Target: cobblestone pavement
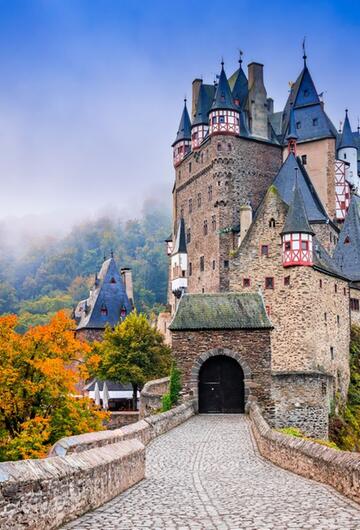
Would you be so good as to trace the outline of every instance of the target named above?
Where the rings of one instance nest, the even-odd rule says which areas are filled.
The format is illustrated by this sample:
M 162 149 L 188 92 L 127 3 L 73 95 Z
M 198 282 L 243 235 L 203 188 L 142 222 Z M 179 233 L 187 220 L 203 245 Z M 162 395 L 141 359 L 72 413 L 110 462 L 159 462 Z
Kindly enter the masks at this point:
M 264 460 L 257 452 L 250 431 L 250 425 L 247 417 L 239 415 L 201 415 L 192 418 L 184 424 L 155 440 L 147 449 L 147 478 L 143 481 L 98 509 L 65 526 L 65 530 L 141 530 L 145 529 L 188 530 L 230 529 L 235 530 L 286 530 L 360 530 L 360 508 L 330 488 L 281 469 Z

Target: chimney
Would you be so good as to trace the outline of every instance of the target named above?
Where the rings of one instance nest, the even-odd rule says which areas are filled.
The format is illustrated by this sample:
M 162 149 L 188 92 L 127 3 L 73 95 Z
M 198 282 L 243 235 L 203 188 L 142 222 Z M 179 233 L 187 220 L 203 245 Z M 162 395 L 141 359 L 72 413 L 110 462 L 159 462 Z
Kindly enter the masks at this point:
M 121 274 L 123 282 L 125 287 L 126 293 L 133 308 L 134 306 L 133 286 L 132 277 L 132 272 L 130 268 L 122 268 L 121 270 Z
M 261 138 L 268 139 L 268 111 L 267 107 L 268 103 L 266 90 L 264 85 L 263 74 L 263 64 L 253 62 L 248 65 L 248 83 L 249 89 L 248 108 L 251 126 L 251 135 Z
M 239 243 L 241 244 L 252 222 L 252 208 L 250 204 L 245 204 L 240 207 L 240 228 Z
M 267 104 L 268 114 L 273 114 L 274 112 L 274 102 L 273 98 L 269 97 L 268 99 L 267 97 Z
M 194 116 L 196 111 L 196 107 L 198 99 L 200 87 L 202 83 L 201 79 L 197 78 L 193 80 L 192 85 L 192 101 L 191 120 Z

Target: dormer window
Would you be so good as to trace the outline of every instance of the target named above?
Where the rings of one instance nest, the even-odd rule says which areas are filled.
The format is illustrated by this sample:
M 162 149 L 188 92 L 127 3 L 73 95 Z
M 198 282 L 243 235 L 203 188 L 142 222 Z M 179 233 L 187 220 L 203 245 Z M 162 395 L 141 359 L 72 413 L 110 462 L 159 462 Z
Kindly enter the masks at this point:
M 124 306 L 123 305 L 120 311 L 120 315 L 123 320 L 126 317 L 127 313 L 126 307 Z
M 346 236 L 344 240 L 344 244 L 349 244 L 350 243 L 350 239 L 349 236 Z
M 309 95 L 309 91 L 310 90 L 306 89 L 303 91 L 304 97 L 308 97 Z
M 306 165 L 307 163 L 307 155 L 305 154 L 301 156 L 301 160 L 303 165 Z
M 312 121 L 313 126 L 317 126 L 318 124 L 318 118 L 314 118 Z
M 108 315 L 108 311 L 106 305 L 104 304 L 102 304 L 100 311 L 100 312 L 102 316 L 106 316 Z
M 221 94 L 221 101 L 224 102 L 225 100 L 225 95 L 223 94 Z
M 296 123 L 296 127 L 297 129 L 301 129 L 301 122 L 299 121 L 297 122 Z
M 114 277 L 112 277 L 110 281 L 111 284 L 116 284 L 116 281 Z
M 275 219 L 273 218 L 271 218 L 269 222 L 269 227 L 271 228 L 275 228 L 276 224 Z

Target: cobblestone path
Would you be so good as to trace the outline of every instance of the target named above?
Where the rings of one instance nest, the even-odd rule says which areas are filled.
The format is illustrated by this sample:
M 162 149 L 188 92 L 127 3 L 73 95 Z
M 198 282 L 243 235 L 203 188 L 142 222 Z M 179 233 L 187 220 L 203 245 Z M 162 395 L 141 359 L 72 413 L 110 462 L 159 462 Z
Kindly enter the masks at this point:
M 264 460 L 257 452 L 250 431 L 250 426 L 248 418 L 240 415 L 201 415 L 192 418 L 184 424 L 155 440 L 147 449 L 147 478 L 143 481 L 98 509 L 65 526 L 66 530 L 141 530 L 145 529 L 188 530 L 230 529 L 235 530 L 283 530 L 287 529 L 304 530 L 360 530 L 360 507 L 338 494 L 332 489 L 281 469 Z

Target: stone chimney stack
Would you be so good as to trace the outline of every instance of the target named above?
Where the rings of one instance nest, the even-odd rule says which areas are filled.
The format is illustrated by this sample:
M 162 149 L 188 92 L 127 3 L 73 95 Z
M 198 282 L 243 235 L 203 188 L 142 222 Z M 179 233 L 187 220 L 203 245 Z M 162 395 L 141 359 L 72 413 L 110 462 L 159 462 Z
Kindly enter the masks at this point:
M 250 204 L 245 204 L 240 207 L 240 227 L 239 244 L 242 242 L 252 222 L 252 208 Z
M 132 306 L 134 307 L 133 283 L 132 280 L 132 272 L 130 268 L 122 268 L 121 270 L 121 274 L 124 284 L 126 292 L 127 295 Z
M 267 95 L 263 79 L 263 64 L 253 62 L 248 65 L 249 104 L 250 128 L 251 134 L 260 138 L 268 139 L 268 104 Z
M 193 80 L 192 85 L 192 101 L 191 116 L 191 120 L 192 120 L 195 114 L 199 93 L 200 87 L 202 83 L 201 79 L 197 78 Z

